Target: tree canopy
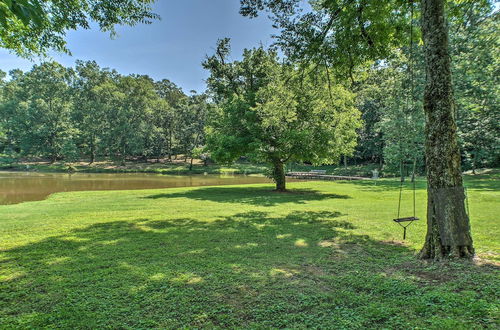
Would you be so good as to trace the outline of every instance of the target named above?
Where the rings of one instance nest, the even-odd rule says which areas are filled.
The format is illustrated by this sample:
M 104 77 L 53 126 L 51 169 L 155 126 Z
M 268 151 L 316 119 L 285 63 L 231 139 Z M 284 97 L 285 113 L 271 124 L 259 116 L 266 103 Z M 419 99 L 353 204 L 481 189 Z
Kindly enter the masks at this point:
M 46 0 L 0 0 L 0 47 L 8 49 L 20 56 L 27 57 L 44 54 L 49 50 L 54 50 L 69 53 L 65 38 L 67 31 L 79 29 L 89 29 L 92 23 L 97 24 L 100 30 L 113 34 L 115 26 L 120 24 L 129 25 L 134 25 L 138 23 L 149 24 L 154 20 L 159 19 L 158 15 L 152 12 L 151 5 L 155 0 L 131 0 L 127 1 L 115 0 L 76 0 L 68 1 Z
M 171 159 L 174 155 L 182 154 L 186 157 L 193 157 L 194 151 L 204 146 L 204 131 L 208 102 L 205 95 L 186 95 L 173 83 L 166 79 L 157 82 L 145 75 L 132 75 L 124 76 L 113 70 L 101 68 L 95 61 L 77 61 L 75 68 L 67 68 L 55 62 L 46 62 L 35 66 L 25 74 L 18 69 L 10 72 L 10 80 L 0 80 L 0 154 L 10 159 L 25 157 L 72 161 L 88 158 L 91 163 L 98 157 L 109 157 L 123 162 L 128 158 L 139 159 L 164 158 Z

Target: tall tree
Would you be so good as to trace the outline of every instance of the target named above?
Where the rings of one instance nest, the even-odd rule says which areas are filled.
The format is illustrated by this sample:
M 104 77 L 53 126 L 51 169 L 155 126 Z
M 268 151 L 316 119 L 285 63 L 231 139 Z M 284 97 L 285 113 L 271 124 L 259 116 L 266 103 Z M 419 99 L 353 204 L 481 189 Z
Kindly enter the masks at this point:
M 182 101 L 178 110 L 178 118 L 177 137 L 179 142 L 179 146 L 184 154 L 186 160 L 190 157 L 190 164 L 189 169 L 192 170 L 194 157 L 194 152 L 203 146 L 205 141 L 205 124 L 209 106 L 207 100 L 207 95 L 198 95 L 194 93 Z
M 182 113 L 181 109 L 186 103 L 187 96 L 184 93 L 177 85 L 167 79 L 163 79 L 155 83 L 157 92 L 161 99 L 168 105 L 168 109 L 165 108 L 159 111 L 159 115 L 156 119 L 156 126 L 162 133 L 157 137 L 164 140 L 164 147 L 168 157 L 171 162 L 177 139 L 179 135 L 179 130 L 182 130 L 180 114 Z
M 229 49 L 228 39 L 219 42 L 215 55 L 208 58 L 204 65 L 211 73 L 208 81 L 209 89 L 217 103 L 217 113 L 209 126 L 207 140 L 212 155 L 217 161 L 230 162 L 241 156 L 248 156 L 252 159 L 270 164 L 269 174 L 275 181 L 277 191 L 285 191 L 286 187 L 284 165 L 290 161 L 309 161 L 315 164 L 320 164 L 337 162 L 342 154 L 352 153 L 356 142 L 356 129 L 360 126 L 359 113 L 354 106 L 353 95 L 342 86 L 333 82 L 326 72 L 309 67 L 301 68 L 279 64 L 275 53 L 261 49 L 245 50 L 242 61 L 228 62 Z
M 117 73 L 101 69 L 95 61 L 82 62 L 77 60 L 76 67 L 76 72 L 77 76 L 73 84 L 73 96 L 75 101 L 72 113 L 72 120 L 80 132 L 78 144 L 81 149 L 83 149 L 84 153 L 89 155 L 91 165 L 94 162 L 97 156 L 101 151 L 101 142 L 106 133 L 106 131 L 110 125 L 106 120 L 105 112 L 103 111 L 108 100 L 99 91 L 99 87 L 107 82 L 112 82 L 112 77 Z
M 496 167 L 500 165 L 500 113 L 498 101 L 500 92 L 500 56 L 500 40 L 497 32 L 500 27 L 500 12 L 490 15 L 472 7 L 469 22 L 453 21 L 450 27 L 450 35 L 452 44 L 451 51 L 453 61 L 452 65 L 456 99 L 456 109 L 458 128 L 462 154 L 465 161 L 464 165 L 469 169 L 475 170 L 480 167 Z
M 109 149 L 109 153 L 113 155 L 124 164 L 127 157 L 134 155 L 144 157 L 147 153 L 147 147 L 148 135 L 153 123 L 149 121 L 151 114 L 156 107 L 159 99 L 152 79 L 147 76 L 135 75 L 128 76 L 118 76 L 113 80 L 99 86 L 99 92 L 102 98 L 107 100 L 104 105 L 107 121 L 110 125 L 108 129 L 104 140 Z
M 381 93 L 384 98 L 385 107 L 381 111 L 381 120 L 377 125 L 383 133 L 384 145 L 383 151 L 386 170 L 401 174 L 404 178 L 408 173 L 409 167 L 405 167 L 408 172 L 404 172 L 404 163 L 413 163 L 420 167 L 424 160 L 424 115 L 422 109 L 422 90 L 418 84 L 421 71 L 415 68 L 409 57 L 402 52 L 396 51 L 392 59 L 387 61 L 387 65 L 378 70 L 385 79 L 380 83 Z
M 22 154 L 28 155 L 45 156 L 54 161 L 66 155 L 74 154 L 76 149 L 73 140 L 74 136 L 78 133 L 74 128 L 70 120 L 72 102 L 69 84 L 73 77 L 73 72 L 54 62 L 49 62 L 34 66 L 32 70 L 22 75 L 13 77 L 12 88 L 10 92 L 9 101 L 6 105 L 9 118 L 9 124 L 11 137 L 19 147 Z
M 426 160 L 428 187 L 427 218 L 427 233 L 424 246 L 419 254 L 424 258 L 440 259 L 449 256 L 456 257 L 471 257 L 474 252 L 468 216 L 466 212 L 464 203 L 465 199 L 461 169 L 460 154 L 458 143 L 453 90 L 451 75 L 451 64 L 448 47 L 448 32 L 445 11 L 444 0 L 422 0 L 422 33 L 425 47 L 426 69 L 427 79 L 424 98 L 424 108 L 426 119 Z
M 7 115 L 5 107 L 1 105 L 5 104 L 5 86 L 6 84 L 5 79 L 7 75 L 4 71 L 0 70 L 0 154 L 3 154 L 6 150 L 8 146 L 9 142 L 6 132 Z
M 428 202 L 428 231 L 425 243 L 420 255 L 424 258 L 440 259 L 451 257 L 470 257 L 474 253 L 470 231 L 469 219 L 465 211 L 464 199 L 454 111 L 447 29 L 444 0 L 420 0 L 422 34 L 424 40 L 427 80 L 424 102 L 426 118 L 426 155 L 429 197 Z M 414 6 L 414 1 L 388 0 L 311 0 L 312 11 L 300 14 L 299 0 L 241 0 L 241 11 L 243 15 L 256 16 L 260 10 L 266 9 L 272 12 L 275 24 L 282 31 L 278 37 L 278 43 L 291 58 L 321 63 L 328 61 L 338 68 L 339 73 L 350 76 L 354 67 L 367 61 L 385 59 L 394 48 L 408 42 L 407 35 L 410 9 Z M 477 3 L 481 6 L 492 8 L 492 2 L 484 0 L 478 1 L 456 1 L 464 6 Z M 458 15 L 464 11 L 457 10 Z

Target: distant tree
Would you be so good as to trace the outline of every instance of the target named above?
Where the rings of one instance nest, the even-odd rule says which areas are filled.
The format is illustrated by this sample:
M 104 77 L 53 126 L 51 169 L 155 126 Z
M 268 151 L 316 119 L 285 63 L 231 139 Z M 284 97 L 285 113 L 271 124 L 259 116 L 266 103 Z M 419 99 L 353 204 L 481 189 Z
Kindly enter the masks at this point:
M 6 132 L 7 116 L 5 107 L 1 106 L 6 102 L 5 88 L 6 84 L 5 79 L 8 74 L 0 69 L 0 154 L 4 153 L 8 147 L 9 141 Z
M 373 162 L 377 162 L 382 167 L 384 159 L 383 155 L 384 143 L 384 136 L 379 124 L 382 118 L 383 112 L 389 103 L 387 97 L 388 93 L 386 81 L 390 81 L 383 70 L 372 69 L 374 70 L 369 70 L 356 92 L 356 107 L 360 110 L 362 115 L 363 125 L 358 131 L 358 144 L 354 156 L 356 160 Z
M 114 35 L 114 27 L 119 24 L 132 25 L 139 23 L 149 24 L 160 17 L 151 11 L 151 5 L 155 0 L 77 0 L 69 1 L 47 0 L 0 0 L 0 47 L 8 49 L 20 56 L 29 57 L 33 55 L 44 54 L 51 49 L 69 53 L 65 38 L 68 30 L 89 29 L 92 22 L 96 23 L 102 31 L 107 31 Z
M 152 113 L 157 105 L 159 98 L 156 92 L 153 80 L 146 76 L 133 75 L 129 76 L 118 76 L 114 79 L 106 82 L 98 87 L 97 92 L 100 98 L 107 101 L 103 104 L 103 109 L 109 126 L 104 137 L 104 144 L 108 147 L 108 152 L 124 164 L 127 156 L 138 155 L 144 157 L 147 155 L 147 136 L 152 127 L 153 123 L 149 121 Z
M 217 105 L 216 113 L 210 123 L 207 133 L 208 147 L 216 161 L 231 162 L 244 154 L 255 160 L 265 162 L 270 165 L 270 176 L 275 180 L 277 191 L 286 191 L 284 164 L 290 161 L 308 161 L 318 164 L 337 162 L 341 154 L 348 154 L 353 151 L 356 140 L 355 130 L 360 126 L 359 112 L 354 107 L 353 95 L 342 86 L 333 83 L 325 72 L 307 68 L 301 69 L 290 66 L 280 65 L 275 53 L 261 49 L 245 50 L 242 61 L 228 62 L 227 58 L 230 52 L 228 39 L 219 41 L 215 55 L 207 58 L 203 66 L 212 72 L 207 83 Z
M 76 149 L 74 139 L 78 132 L 72 125 L 70 119 L 72 104 L 71 94 L 69 84 L 73 77 L 73 72 L 54 62 L 49 62 L 39 65 L 35 65 L 32 70 L 22 75 L 18 73 L 14 74 L 9 92 L 9 101 L 5 104 L 8 118 L 9 133 L 20 149 L 21 154 L 30 155 L 45 156 L 54 161 L 65 156 L 75 157 Z
M 376 62 L 363 70 L 356 75 L 356 95 L 357 105 L 362 113 L 364 124 L 363 128 L 359 131 L 359 142 L 356 152 L 356 158 L 367 161 L 380 161 L 380 166 L 384 168 L 384 172 L 399 173 L 402 162 L 413 162 L 415 159 L 420 169 L 423 162 L 424 119 L 421 98 L 423 91 L 423 67 L 420 60 L 417 68 L 415 59 L 410 67 L 408 49 L 395 50 L 393 56 L 382 63 Z M 413 56 L 419 56 L 415 48 Z
M 164 148 L 169 160 L 171 160 L 176 146 L 176 142 L 179 134 L 179 130 L 182 130 L 181 117 L 180 119 L 181 108 L 187 101 L 187 97 L 182 90 L 182 89 L 167 79 L 164 79 L 155 83 L 157 93 L 164 102 L 166 102 L 166 105 L 157 109 L 157 115 L 155 119 L 155 126 L 157 129 L 159 134 L 156 135 L 158 139 L 156 142 Z
M 25 73 L 19 70 L 12 70 L 9 74 L 11 79 L 2 79 L 6 75 L 0 71 L 0 153 L 8 149 L 10 154 L 15 155 L 49 157 L 53 160 L 58 159 L 75 159 L 84 156 L 89 157 L 90 163 L 94 162 L 97 156 L 109 156 L 123 162 L 129 157 L 147 159 L 154 157 L 159 159 L 165 155 L 172 156 L 175 147 L 177 152 L 182 152 L 188 157 L 192 157 L 194 148 L 202 148 L 204 143 L 204 126 L 208 105 L 207 97 L 203 95 L 194 95 L 187 97 L 182 90 L 166 79 L 156 82 L 147 76 L 135 75 L 123 76 L 114 70 L 100 68 L 95 61 L 77 61 L 75 69 L 67 68 L 53 62 L 44 63 Z
M 465 167 L 474 170 L 480 167 L 494 167 L 500 165 L 500 111 L 498 101 L 500 97 L 500 67 L 499 63 L 500 43 L 498 36 L 500 17 L 498 12 L 492 16 L 472 7 L 468 22 L 454 21 L 450 29 L 450 33 L 452 44 L 451 51 L 454 61 L 452 68 L 455 79 L 456 111 L 459 139 Z
M 148 113 L 150 117 L 146 120 L 151 124 L 150 130 L 146 136 L 149 140 L 148 142 L 149 150 L 147 154 L 157 159 L 158 163 L 165 155 L 171 156 L 171 151 L 170 144 L 173 128 L 173 109 L 165 100 L 158 98 L 152 111 Z
M 388 169 L 405 176 L 409 174 L 409 167 L 405 173 L 403 163 L 409 163 L 414 165 L 417 172 L 424 162 L 424 130 L 425 121 L 422 102 L 424 82 L 421 80 L 424 76 L 423 65 L 411 64 L 409 56 L 418 57 L 419 52 L 413 50 L 414 54 L 410 55 L 400 52 L 394 52 L 398 55 L 389 61 L 389 66 L 384 69 L 387 79 L 380 87 L 385 88 L 387 106 L 383 110 L 379 126 L 384 135 L 384 158 Z M 421 60 L 417 64 L 423 64 Z
M 80 132 L 77 144 L 84 154 L 88 154 L 90 159 L 90 163 L 94 162 L 98 154 L 103 153 L 105 148 L 101 143 L 107 131 L 111 125 L 107 120 L 106 114 L 104 110 L 108 101 L 104 94 L 100 94 L 100 86 L 107 83 L 113 83 L 113 79 L 119 75 L 115 72 L 101 69 L 95 61 L 77 61 L 75 70 L 76 72 L 76 78 L 73 83 L 73 94 L 74 102 L 72 114 L 72 120 L 75 126 Z
M 205 124 L 209 108 L 206 94 L 198 95 L 194 93 L 182 102 L 178 111 L 178 121 L 177 134 L 180 147 L 184 154 L 186 160 L 190 157 L 190 164 L 189 169 L 192 169 L 195 150 L 198 154 L 205 141 Z

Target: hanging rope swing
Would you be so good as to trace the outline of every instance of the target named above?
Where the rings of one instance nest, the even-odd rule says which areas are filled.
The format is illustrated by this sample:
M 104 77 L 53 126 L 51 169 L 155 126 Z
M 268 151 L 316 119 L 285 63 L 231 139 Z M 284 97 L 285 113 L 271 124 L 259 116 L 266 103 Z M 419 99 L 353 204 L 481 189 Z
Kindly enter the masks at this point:
M 406 238 L 406 229 L 415 221 L 420 219 L 416 215 L 416 175 L 415 177 L 416 171 L 416 158 L 413 163 L 412 180 L 413 209 L 413 216 L 407 217 L 400 217 L 401 211 L 401 206 L 403 190 L 404 180 L 404 168 L 405 164 L 401 161 L 400 172 L 401 177 L 400 184 L 399 194 L 398 207 L 397 218 L 393 219 L 394 223 L 395 222 L 403 228 L 403 240 L 407 239 Z
M 412 179 L 413 203 L 413 216 L 407 217 L 401 217 L 401 206 L 404 182 L 404 177 L 405 163 L 401 160 L 400 167 L 400 178 L 401 176 L 399 191 L 399 195 L 397 217 L 392 220 L 403 228 L 403 240 L 407 239 L 406 238 L 406 232 L 408 227 L 415 221 L 420 219 L 416 215 L 416 180 L 415 176 L 416 172 L 416 156 L 415 154 L 413 161 Z M 413 74 L 413 27 L 413 2 L 414 1 L 410 0 L 410 45 L 409 54 L 408 73 L 410 81 L 410 92 L 407 98 L 406 102 L 406 106 L 413 108 L 414 81 Z

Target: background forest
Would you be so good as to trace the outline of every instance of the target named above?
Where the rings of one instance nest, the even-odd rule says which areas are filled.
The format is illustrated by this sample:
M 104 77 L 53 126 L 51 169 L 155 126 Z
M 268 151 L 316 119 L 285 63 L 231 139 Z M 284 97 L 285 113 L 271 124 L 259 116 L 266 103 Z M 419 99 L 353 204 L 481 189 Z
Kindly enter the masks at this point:
M 207 91 L 200 95 L 193 91 L 187 94 L 167 78 L 158 82 L 145 75 L 122 75 L 114 70 L 99 67 L 98 63 L 78 61 L 74 68 L 66 68 L 55 62 L 46 62 L 35 66 L 28 72 L 13 70 L 8 73 L 0 72 L 0 151 L 2 161 L 9 163 L 26 159 L 74 162 L 80 160 L 94 161 L 98 158 L 110 158 L 122 163 L 126 160 L 163 160 L 167 162 L 181 155 L 186 160 L 196 158 L 209 159 L 211 150 L 206 145 L 206 133 L 219 97 L 215 85 L 209 82 Z M 400 161 L 415 162 L 420 173 L 424 170 L 423 138 L 424 120 L 421 102 L 425 77 L 422 45 L 416 44 L 399 50 L 387 61 L 374 63 L 358 68 L 350 74 L 350 79 L 334 83 L 354 92 L 356 105 L 361 114 L 363 124 L 358 130 L 357 145 L 353 152 L 347 150 L 344 157 L 350 164 L 377 163 L 385 173 L 398 172 Z M 499 14 L 472 10 L 466 19 L 450 19 L 450 32 L 457 119 L 464 170 L 500 166 L 500 112 L 498 108 L 499 81 Z M 205 67 L 215 73 L 208 63 Z

